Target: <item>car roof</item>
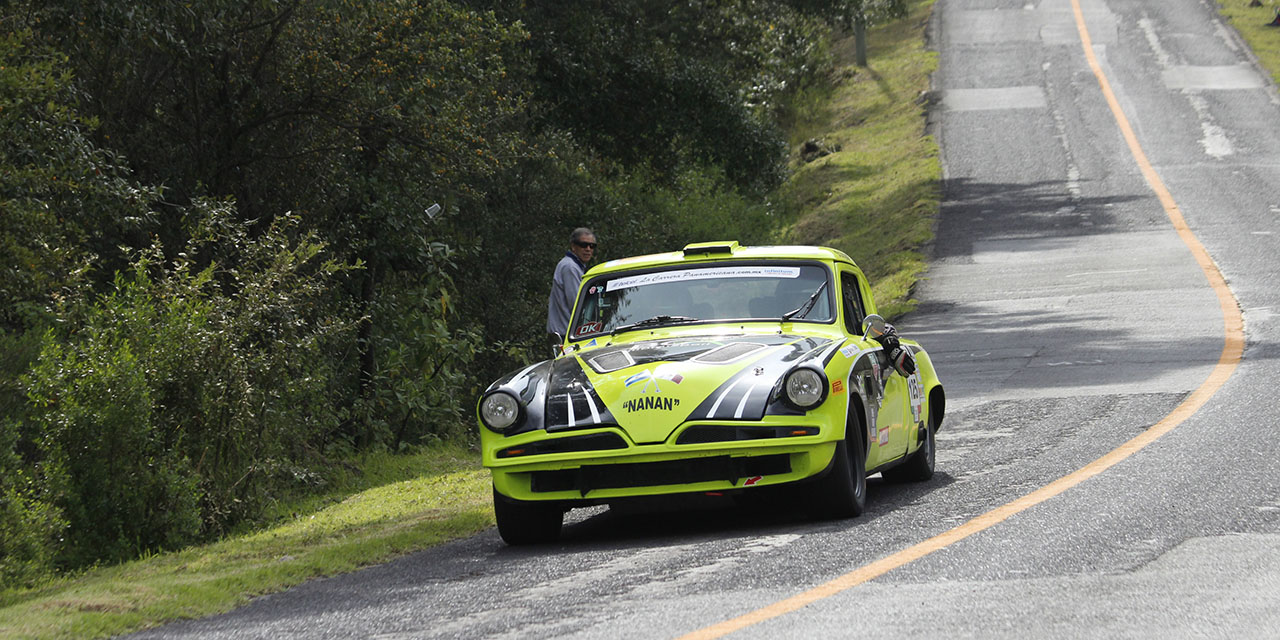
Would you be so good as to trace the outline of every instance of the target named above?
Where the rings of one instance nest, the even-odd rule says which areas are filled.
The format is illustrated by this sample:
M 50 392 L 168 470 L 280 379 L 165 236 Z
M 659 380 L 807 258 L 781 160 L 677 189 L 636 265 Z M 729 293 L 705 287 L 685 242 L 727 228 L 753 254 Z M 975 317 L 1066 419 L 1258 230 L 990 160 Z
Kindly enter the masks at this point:
M 732 261 L 772 259 L 794 259 L 842 262 L 856 266 L 852 259 L 842 251 L 826 247 L 795 245 L 757 246 L 743 246 L 735 241 L 717 241 L 690 244 L 680 251 L 637 256 L 608 261 L 593 267 L 586 273 L 586 277 L 615 271 L 686 264 L 694 264 L 718 261 Z

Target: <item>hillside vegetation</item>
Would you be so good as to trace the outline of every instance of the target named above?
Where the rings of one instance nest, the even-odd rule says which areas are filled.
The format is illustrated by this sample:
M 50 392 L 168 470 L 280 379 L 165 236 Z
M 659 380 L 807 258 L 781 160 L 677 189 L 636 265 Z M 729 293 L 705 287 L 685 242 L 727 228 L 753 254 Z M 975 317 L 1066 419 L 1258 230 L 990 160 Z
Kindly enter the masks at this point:
M 931 1 L 716 0 L 544 3 L 492 0 L 194 2 L 159 6 L 45 0 L 0 6 L 0 118 L 7 134 L 0 142 L 0 577 L 0 633 L 99 635 L 227 608 L 246 597 L 475 531 L 490 522 L 486 486 L 471 453 L 474 398 L 493 376 L 539 358 L 550 272 L 576 225 L 595 228 L 604 260 L 715 239 L 828 244 L 849 252 L 869 271 L 887 312 L 904 311 L 938 200 L 938 165 L 918 101 L 934 63 L 921 36 Z M 871 22 L 869 68 L 853 64 L 853 39 L 837 34 L 861 20 Z M 320 519 L 303 536 L 299 518 Z
M 1273 0 L 1262 0 L 1259 6 L 1252 6 L 1251 0 L 1218 0 L 1219 12 L 1237 31 L 1246 42 L 1250 50 L 1269 73 L 1273 82 L 1280 83 L 1280 27 L 1271 26 L 1280 12 L 1280 4 Z

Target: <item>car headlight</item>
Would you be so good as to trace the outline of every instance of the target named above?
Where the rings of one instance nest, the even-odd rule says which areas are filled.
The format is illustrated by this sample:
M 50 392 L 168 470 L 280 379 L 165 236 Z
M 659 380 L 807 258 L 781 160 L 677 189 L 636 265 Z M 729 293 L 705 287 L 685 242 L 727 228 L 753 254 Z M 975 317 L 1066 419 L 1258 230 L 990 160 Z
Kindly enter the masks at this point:
M 816 406 L 824 400 L 826 395 L 826 378 L 818 371 L 804 366 L 793 370 L 787 374 L 783 385 L 785 397 L 789 403 L 798 408 L 807 410 Z
M 517 422 L 521 418 L 522 406 L 519 400 L 513 395 L 506 391 L 499 390 L 491 393 L 482 398 L 479 412 L 482 423 L 489 429 L 500 433 Z

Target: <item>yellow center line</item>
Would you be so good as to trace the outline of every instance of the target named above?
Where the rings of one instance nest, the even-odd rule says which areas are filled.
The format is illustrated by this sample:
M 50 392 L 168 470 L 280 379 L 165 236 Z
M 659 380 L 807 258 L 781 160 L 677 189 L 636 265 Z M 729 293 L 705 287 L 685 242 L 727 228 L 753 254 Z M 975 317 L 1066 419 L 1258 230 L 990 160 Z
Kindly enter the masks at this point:
M 1151 427 L 1093 462 L 1030 493 L 976 517 L 952 529 L 793 596 L 735 618 L 684 635 L 679 640 L 705 640 L 720 637 L 794 611 L 857 586 L 991 527 L 1014 515 L 1052 498 L 1119 463 L 1172 430 L 1200 409 L 1225 383 L 1239 365 L 1244 347 L 1243 319 L 1237 302 L 1215 262 L 1188 226 L 1172 195 L 1146 156 L 1093 50 L 1093 44 L 1078 0 L 1070 0 L 1085 56 L 1134 159 L 1146 181 L 1157 197 L 1178 235 L 1189 249 L 1217 296 L 1223 317 L 1224 343 L 1218 362 L 1205 381 L 1168 415 Z

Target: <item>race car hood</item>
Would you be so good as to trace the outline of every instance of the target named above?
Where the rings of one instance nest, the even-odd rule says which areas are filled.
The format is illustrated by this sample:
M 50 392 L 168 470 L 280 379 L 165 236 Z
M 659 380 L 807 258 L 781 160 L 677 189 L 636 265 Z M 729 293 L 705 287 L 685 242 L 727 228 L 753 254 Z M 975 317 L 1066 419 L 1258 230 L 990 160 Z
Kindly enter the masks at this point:
M 756 336 L 679 337 L 632 342 L 583 351 L 530 367 L 496 382 L 490 390 L 502 387 L 518 395 L 526 405 L 526 421 L 509 434 L 542 428 L 552 432 L 617 425 L 637 444 L 665 441 L 681 423 L 692 420 L 759 420 L 767 413 L 796 413 L 775 398 L 774 392 L 784 374 L 799 363 L 811 359 L 825 360 L 840 344 L 829 339 L 776 334 Z

